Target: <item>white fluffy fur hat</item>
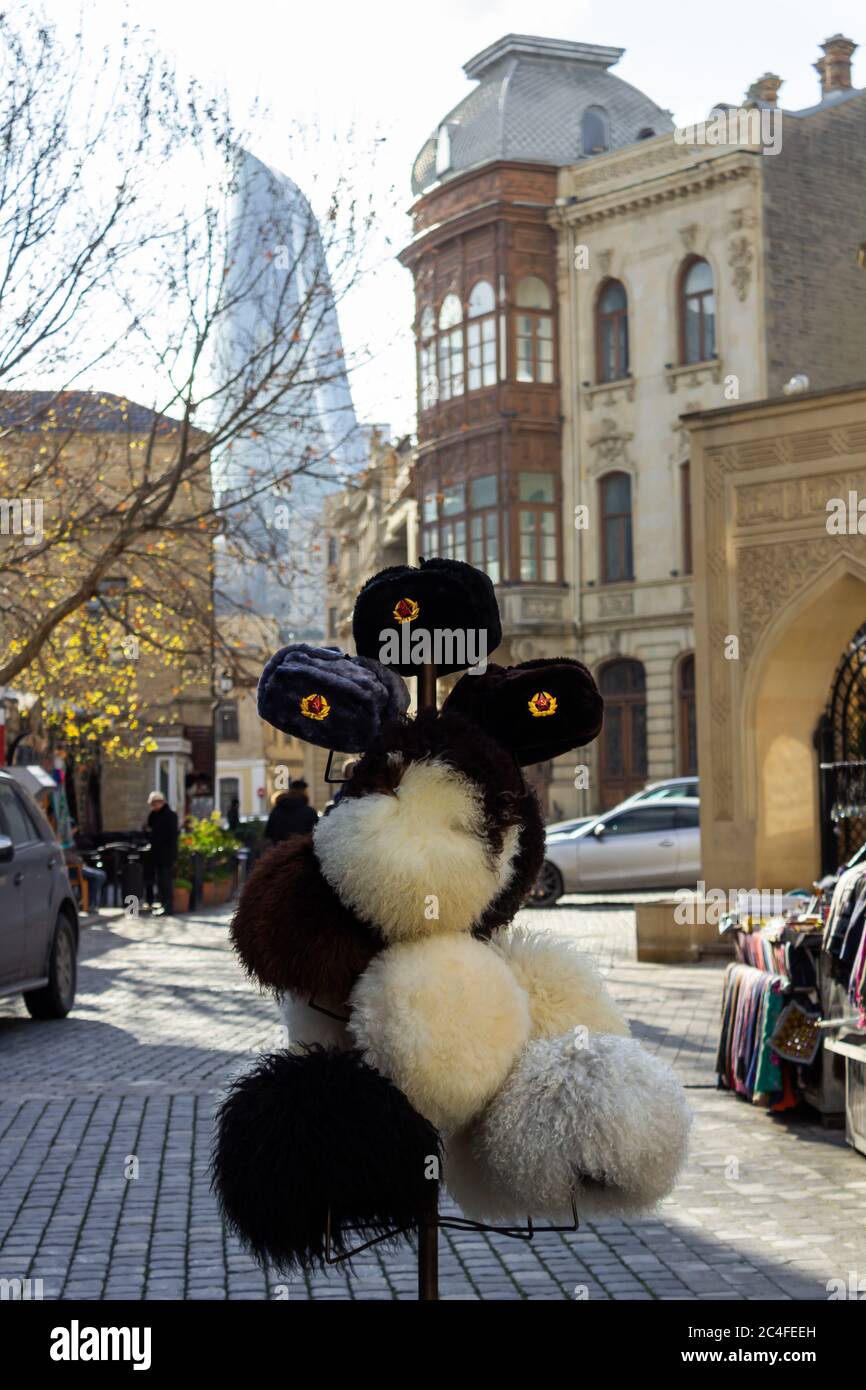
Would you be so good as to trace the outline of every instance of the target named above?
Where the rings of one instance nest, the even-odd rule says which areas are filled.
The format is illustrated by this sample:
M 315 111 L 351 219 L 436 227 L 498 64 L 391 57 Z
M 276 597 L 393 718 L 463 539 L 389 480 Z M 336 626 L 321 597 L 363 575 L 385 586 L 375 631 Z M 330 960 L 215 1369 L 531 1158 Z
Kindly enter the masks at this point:
M 582 1030 L 554 1039 L 539 1038 L 529 1043 L 494 1099 L 468 1129 L 448 1140 L 445 1175 L 448 1188 L 470 1218 L 513 1222 L 531 1215 L 561 1222 L 570 1219 L 572 1196 L 579 1216 L 635 1214 L 652 1208 L 671 1191 L 686 1157 L 690 1117 L 682 1089 L 672 1069 L 630 1037 L 589 1034 Z

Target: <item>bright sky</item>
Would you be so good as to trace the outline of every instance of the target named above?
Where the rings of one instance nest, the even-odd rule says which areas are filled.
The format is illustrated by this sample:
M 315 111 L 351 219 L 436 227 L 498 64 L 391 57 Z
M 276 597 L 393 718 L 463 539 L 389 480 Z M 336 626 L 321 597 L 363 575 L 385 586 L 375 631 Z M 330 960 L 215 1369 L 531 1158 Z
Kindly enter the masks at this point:
M 397 431 L 412 428 L 414 416 L 414 359 L 410 328 L 413 309 L 410 275 L 392 257 L 409 238 L 410 170 L 416 151 L 443 115 L 472 88 L 461 64 L 508 31 L 624 47 L 627 52 L 613 71 L 642 90 L 683 124 L 705 117 L 714 102 L 740 100 L 749 84 L 768 69 L 783 77 L 782 104 L 791 110 L 810 105 L 819 97 L 818 77 L 810 65 L 820 56 L 819 43 L 838 31 L 865 45 L 854 57 L 854 85 L 866 85 L 866 11 L 861 0 L 784 0 L 768 4 L 704 3 L 682 0 L 533 0 L 532 5 L 511 0 L 364 0 L 242 0 L 129 0 L 129 15 L 154 31 L 161 46 L 206 85 L 226 86 L 240 114 L 258 97 L 271 112 L 251 141 L 255 153 L 293 178 L 311 197 L 316 164 L 333 156 L 346 167 L 344 136 L 354 126 L 363 145 L 378 139 L 376 167 L 362 160 L 355 174 L 378 190 L 384 208 L 394 201 L 382 228 L 376 273 L 340 307 L 341 327 L 349 356 L 371 348 L 374 360 L 353 374 L 352 387 L 360 420 L 387 422 Z M 118 20 L 118 0 L 86 0 L 87 23 L 107 42 Z M 286 134 L 300 120 L 318 125 L 320 154 L 298 149 Z M 64 25 L 73 21 L 70 0 L 44 0 L 47 13 Z

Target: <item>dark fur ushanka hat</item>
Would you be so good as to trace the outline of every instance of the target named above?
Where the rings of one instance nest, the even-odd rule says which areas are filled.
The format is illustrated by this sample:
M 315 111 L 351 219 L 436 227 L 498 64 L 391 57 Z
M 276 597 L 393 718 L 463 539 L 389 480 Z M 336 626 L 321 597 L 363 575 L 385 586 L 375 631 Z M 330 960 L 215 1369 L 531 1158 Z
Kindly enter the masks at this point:
M 324 878 L 314 853 L 311 836 L 294 836 L 264 854 L 245 883 L 229 930 L 232 942 L 248 974 L 267 987 L 309 998 L 347 999 L 359 975 L 384 944 L 378 934 L 344 906 Z
M 432 641 L 436 632 L 470 631 L 474 634 L 473 651 L 477 651 L 478 634 L 483 634 L 484 647 L 479 656 L 489 655 L 500 645 L 502 634 L 498 605 L 492 583 L 487 574 L 464 562 L 450 559 L 433 558 L 420 561 L 420 567 L 398 566 L 387 568 L 367 581 L 356 598 L 353 619 L 353 634 L 357 652 L 382 660 L 383 632 L 391 634 L 400 648 L 421 632 L 429 634 Z M 436 662 L 439 675 L 465 670 L 472 661 L 458 659 L 454 651 L 455 660 Z M 411 662 L 389 661 L 390 667 L 405 676 L 419 675 L 418 656 Z
M 546 658 L 506 668 L 491 663 L 485 673 L 464 675 L 445 700 L 444 711 L 460 713 L 484 728 L 490 736 L 511 750 L 518 764 L 524 766 L 547 760 L 592 741 L 600 732 L 603 716 L 603 701 L 589 668 L 572 658 Z
M 383 731 L 353 768 L 351 778 L 344 788 L 342 801 L 379 793 L 395 793 L 408 765 L 434 760 L 450 765 L 476 787 L 482 799 L 486 847 L 491 859 L 502 853 L 505 833 L 513 827 L 520 831 L 518 850 L 511 864 L 511 876 L 472 927 L 474 935 L 485 938 L 515 915 L 538 876 L 544 853 L 544 823 L 536 794 L 527 784 L 512 755 L 459 713 L 424 710 L 413 720 L 401 720 Z
M 235 1081 L 220 1108 L 212 1164 L 212 1182 L 224 1217 L 255 1256 L 284 1270 L 323 1264 L 329 1214 L 332 1252 L 337 1255 L 391 1230 L 416 1226 L 429 1205 L 430 1184 L 427 1175 L 431 1158 L 442 1160 L 442 1141 L 433 1126 L 415 1111 L 398 1087 L 363 1062 L 360 1052 L 313 1046 L 302 1052 L 281 1051 L 262 1058 L 252 1070 Z
M 410 696 L 404 682 L 393 670 L 366 656 L 348 656 L 336 647 L 317 647 L 301 642 L 283 648 L 268 660 L 257 687 L 258 714 L 274 727 L 305 742 L 347 753 L 361 752 L 386 723 L 406 712 Z

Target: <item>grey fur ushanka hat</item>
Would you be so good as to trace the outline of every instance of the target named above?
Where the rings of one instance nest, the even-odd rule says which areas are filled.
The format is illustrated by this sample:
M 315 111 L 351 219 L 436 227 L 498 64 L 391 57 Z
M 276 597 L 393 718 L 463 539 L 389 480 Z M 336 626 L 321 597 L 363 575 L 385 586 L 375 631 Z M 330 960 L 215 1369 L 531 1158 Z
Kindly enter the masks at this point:
M 257 705 L 260 716 L 280 731 L 317 746 L 348 753 L 362 752 L 388 722 L 406 713 L 410 697 L 403 679 L 373 658 L 346 655 L 337 647 L 318 647 L 302 642 L 281 648 L 267 663 L 258 684 Z

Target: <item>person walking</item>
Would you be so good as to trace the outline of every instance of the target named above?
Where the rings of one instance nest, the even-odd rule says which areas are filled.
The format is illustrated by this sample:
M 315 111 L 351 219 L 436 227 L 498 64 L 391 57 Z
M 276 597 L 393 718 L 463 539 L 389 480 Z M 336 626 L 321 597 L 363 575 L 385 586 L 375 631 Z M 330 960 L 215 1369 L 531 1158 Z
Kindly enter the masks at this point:
M 308 794 L 308 785 L 304 779 L 297 779 L 290 782 L 288 790 L 275 796 L 265 831 L 265 839 L 275 845 L 293 836 L 310 834 L 318 821 L 318 815 L 314 808 L 309 805 Z
M 226 816 L 227 826 L 228 830 L 233 832 L 237 830 L 240 824 L 239 797 L 234 797 L 230 802 Z
M 155 914 L 171 914 L 173 907 L 173 890 L 174 868 L 177 859 L 179 834 L 178 817 L 168 804 L 160 791 L 152 791 L 148 797 L 148 804 L 151 808 L 146 821 L 146 828 L 151 844 L 149 870 L 151 882 L 148 898 L 153 906 L 154 884 L 160 907 L 152 907 Z

